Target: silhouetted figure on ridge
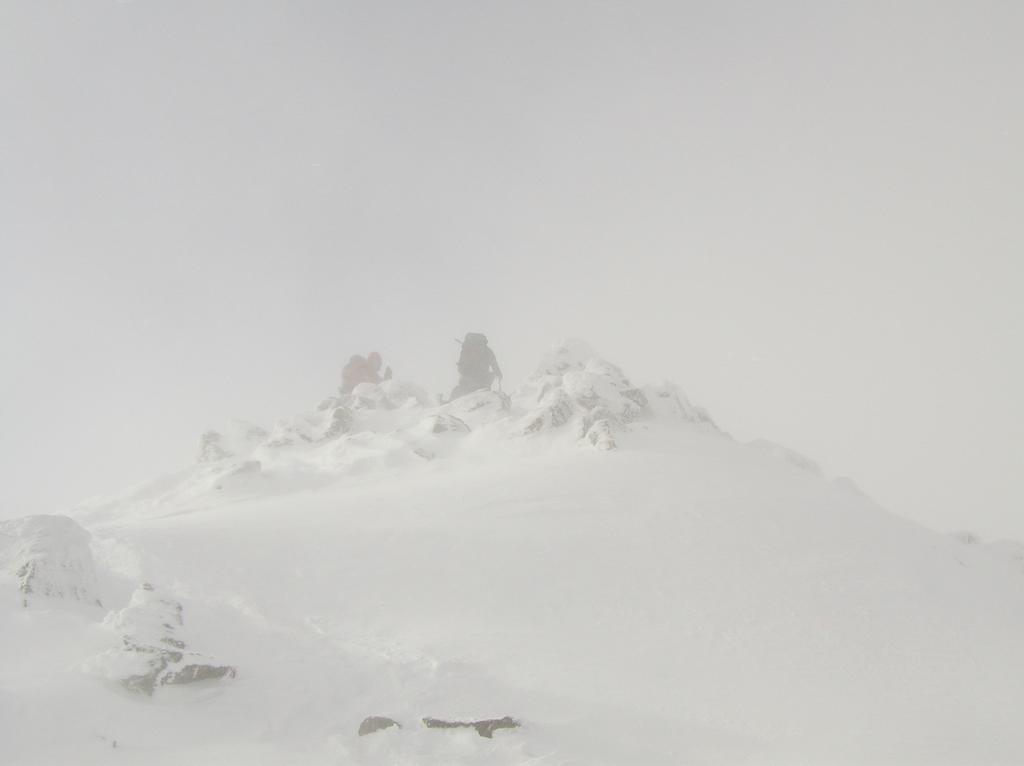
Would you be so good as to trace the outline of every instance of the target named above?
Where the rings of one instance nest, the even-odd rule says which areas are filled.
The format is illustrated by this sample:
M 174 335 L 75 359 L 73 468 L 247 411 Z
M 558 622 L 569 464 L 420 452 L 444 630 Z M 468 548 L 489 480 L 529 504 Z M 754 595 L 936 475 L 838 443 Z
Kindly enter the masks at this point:
M 378 383 L 391 378 L 391 367 L 387 368 L 381 377 L 382 357 L 378 352 L 374 351 L 369 353 L 367 357 L 353 355 L 343 369 L 341 390 L 342 394 L 350 394 L 356 386 L 362 383 Z
M 494 354 L 488 345 L 487 337 L 480 333 L 467 333 L 461 342 L 461 351 L 457 366 L 460 377 L 458 384 L 451 393 L 450 400 L 480 389 L 489 389 L 495 380 L 501 381 L 502 373 Z

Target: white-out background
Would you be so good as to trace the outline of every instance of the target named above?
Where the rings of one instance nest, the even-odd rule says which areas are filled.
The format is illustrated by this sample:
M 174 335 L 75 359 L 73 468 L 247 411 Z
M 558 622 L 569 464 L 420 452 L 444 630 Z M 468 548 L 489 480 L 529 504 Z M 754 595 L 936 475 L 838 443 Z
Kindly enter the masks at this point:
M 850 475 L 888 508 L 936 527 L 1024 538 L 1024 308 L 1024 4 L 1006 0 L 867 2 L 339 2 L 335 0 L 1 0 L 0 25 L 0 517 L 52 511 L 191 461 L 200 431 L 232 416 L 264 423 L 312 406 L 333 389 L 348 355 L 377 348 L 401 375 L 439 392 L 454 384 L 455 335 L 486 331 L 512 384 L 561 336 L 583 336 L 636 379 L 673 378 L 737 438 L 770 437 L 820 460 L 831 475 Z

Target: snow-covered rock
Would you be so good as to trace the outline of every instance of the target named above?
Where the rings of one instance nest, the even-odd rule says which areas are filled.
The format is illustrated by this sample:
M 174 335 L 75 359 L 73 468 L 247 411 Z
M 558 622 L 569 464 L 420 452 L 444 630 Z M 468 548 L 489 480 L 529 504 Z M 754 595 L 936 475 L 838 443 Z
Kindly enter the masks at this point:
M 536 407 L 521 419 L 521 433 L 527 435 L 560 428 L 570 422 L 578 413 L 568 393 L 561 386 L 552 386 L 543 392 Z
M 129 691 L 151 696 L 160 686 L 185 684 L 201 681 L 235 678 L 236 668 L 215 663 L 210 659 L 189 649 L 181 634 L 184 625 L 182 604 L 149 584 L 145 583 L 135 591 L 128 606 L 109 615 L 105 623 L 121 637 L 122 645 L 98 655 L 85 663 L 86 670 L 118 683 Z
M 555 345 L 543 356 L 534 373 L 533 380 L 549 376 L 560 377 L 568 372 L 584 369 L 589 361 L 599 357 L 591 345 L 583 340 L 574 338 L 565 340 Z
M 350 395 L 342 398 L 343 403 L 355 410 L 364 409 L 379 409 L 388 410 L 406 407 L 423 406 L 429 404 L 429 398 L 423 390 L 408 382 L 391 379 L 377 384 L 369 383 L 362 383 L 356 386 Z
M 60 515 L 36 515 L 0 522 L 0 569 L 16 577 L 22 605 L 27 607 L 38 598 L 83 604 L 98 607 L 102 604 L 97 592 L 97 578 L 90 546 L 91 535 L 72 518 Z
M 602 358 L 585 341 L 571 340 L 561 344 L 543 358 L 535 373 L 517 392 L 517 399 L 534 399 L 538 404 L 551 406 L 551 396 L 554 391 L 561 391 L 571 404 L 574 412 L 590 412 L 598 408 L 608 412 L 609 416 L 625 424 L 643 417 L 648 411 L 648 401 L 643 391 L 633 385 L 619 368 Z
M 612 422 L 606 418 L 600 418 L 591 422 L 585 421 L 583 428 L 583 440 L 598 450 L 608 450 L 617 449 L 618 445 L 614 437 Z
M 203 463 L 215 462 L 231 458 L 247 458 L 257 446 L 268 438 L 268 431 L 254 424 L 243 421 L 232 421 L 227 427 L 221 430 L 210 430 L 201 435 L 198 462 Z
M 326 425 L 319 437 L 320 441 L 335 439 L 352 431 L 355 424 L 355 419 L 351 410 L 347 406 L 339 405 L 333 407 L 328 410 L 330 414 Z
M 501 392 L 483 389 L 455 399 L 445 404 L 437 410 L 440 414 L 456 418 L 466 424 L 472 429 L 494 424 L 508 417 L 512 409 L 512 402 L 509 396 Z
M 717 427 L 705 409 L 693 406 L 683 391 L 676 385 L 670 382 L 663 382 L 656 385 L 646 386 L 642 389 L 651 412 L 654 417 L 668 420 L 684 421 L 702 426 L 711 431 L 716 431 Z
M 516 431 L 525 436 L 568 428 L 585 444 L 601 450 L 615 449 L 617 445 L 615 434 L 628 429 L 635 423 L 659 417 L 666 423 L 684 421 L 714 426 L 705 414 L 692 407 L 679 390 L 669 384 L 652 390 L 658 397 L 658 409 L 652 407 L 650 393 L 633 384 L 620 368 L 601 357 L 585 341 L 571 340 L 560 344 L 543 358 L 535 373 L 515 393 L 514 400 L 525 412 L 519 419 Z
M 440 412 L 428 416 L 424 421 L 423 427 L 428 432 L 432 434 L 453 433 L 459 434 L 464 433 L 468 433 L 472 430 L 467 423 L 459 418 L 447 413 Z

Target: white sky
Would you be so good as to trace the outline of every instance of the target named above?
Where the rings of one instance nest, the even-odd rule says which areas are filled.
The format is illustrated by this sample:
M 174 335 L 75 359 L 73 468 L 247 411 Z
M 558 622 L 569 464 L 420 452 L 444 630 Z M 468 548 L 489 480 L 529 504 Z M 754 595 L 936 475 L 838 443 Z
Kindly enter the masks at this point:
M 441 392 L 454 384 L 455 335 L 486 331 L 511 383 L 529 374 L 545 347 L 562 336 L 584 336 L 638 381 L 672 378 L 737 438 L 764 436 L 805 452 L 834 475 L 850 475 L 888 508 L 936 527 L 1024 538 L 1024 362 L 1024 262 L 1024 2 L 916 2 L 372 2 L 236 0 L 0 0 L 0 466 L 0 517 L 52 511 L 190 462 L 200 431 L 234 415 L 266 424 L 314 405 L 333 389 L 348 355 L 377 348 L 400 374 Z

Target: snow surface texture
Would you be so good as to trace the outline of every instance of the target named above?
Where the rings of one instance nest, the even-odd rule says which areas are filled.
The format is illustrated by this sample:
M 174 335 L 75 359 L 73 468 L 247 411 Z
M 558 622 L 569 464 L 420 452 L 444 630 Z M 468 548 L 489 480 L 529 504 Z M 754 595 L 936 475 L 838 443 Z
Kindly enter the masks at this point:
M 242 423 L 203 435 L 196 464 L 118 495 L 85 503 L 66 516 L 32 517 L 0 525 L 0 633 L 0 764 L 45 764 L 1007 764 L 1024 762 L 1024 737 L 1018 719 L 1024 702 L 1024 578 L 1020 547 L 936 534 L 880 509 L 847 479 L 827 480 L 813 461 L 769 442 L 737 444 L 671 384 L 640 388 L 578 341 L 546 355 L 536 373 L 510 394 L 483 391 L 440 406 L 409 384 L 365 385 L 267 429 Z

